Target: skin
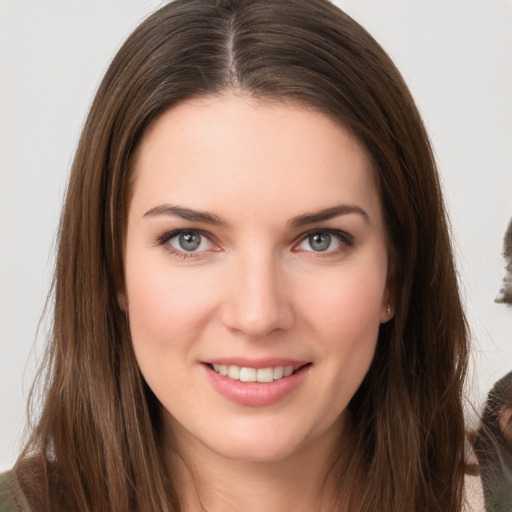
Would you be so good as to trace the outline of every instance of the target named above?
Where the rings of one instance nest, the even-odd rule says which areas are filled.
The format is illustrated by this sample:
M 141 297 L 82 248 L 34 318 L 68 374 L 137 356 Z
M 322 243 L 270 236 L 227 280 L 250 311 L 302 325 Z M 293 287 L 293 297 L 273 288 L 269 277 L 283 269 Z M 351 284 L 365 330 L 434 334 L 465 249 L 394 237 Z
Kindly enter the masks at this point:
M 323 485 L 346 422 L 346 407 L 367 372 L 373 357 L 380 324 L 391 319 L 386 231 L 370 158 L 355 138 L 332 118 L 294 103 L 260 100 L 230 93 L 187 100 L 169 109 L 150 126 L 137 151 L 132 199 L 129 207 L 125 256 L 125 288 L 119 292 L 119 304 L 128 314 L 136 357 L 146 381 L 162 404 L 167 426 L 197 480 L 194 484 L 187 471 L 181 471 L 187 511 L 199 509 L 196 487 L 207 510 L 319 510 L 320 497 L 328 504 L 328 486 Z M 275 404 L 256 407 L 237 404 L 221 395 L 210 383 L 206 361 L 236 356 L 251 359 L 285 357 L 309 363 L 300 385 Z M 178 238 L 165 235 L 178 229 L 201 230 L 203 238 L 197 251 L 183 251 Z M 296 218 L 342 205 L 346 210 L 326 220 L 299 225 Z M 208 213 L 221 223 L 183 219 L 170 205 Z M 314 251 L 309 233 L 335 229 L 327 250 Z

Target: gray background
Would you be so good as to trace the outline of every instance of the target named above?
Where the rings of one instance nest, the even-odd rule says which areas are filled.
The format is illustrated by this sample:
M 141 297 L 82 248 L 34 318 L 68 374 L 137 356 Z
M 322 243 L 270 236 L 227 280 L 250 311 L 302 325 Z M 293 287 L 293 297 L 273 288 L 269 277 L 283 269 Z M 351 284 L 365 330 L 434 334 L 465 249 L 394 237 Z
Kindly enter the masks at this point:
M 145 0 L 0 0 L 0 470 L 10 467 L 16 456 L 24 423 L 26 397 L 43 344 L 46 326 L 36 333 L 51 278 L 58 215 L 76 143 L 92 97 L 106 67 L 121 43 L 144 17 L 165 2 Z M 494 302 L 504 275 L 504 263 L 501 257 L 502 240 L 512 209 L 512 2 L 508 0 L 365 0 L 340 0 L 335 2 L 367 28 L 393 57 L 413 92 L 429 129 L 438 160 L 454 233 L 454 241 L 463 294 L 474 339 L 472 377 L 467 391 L 477 408 L 493 382 L 512 368 L 512 309 Z

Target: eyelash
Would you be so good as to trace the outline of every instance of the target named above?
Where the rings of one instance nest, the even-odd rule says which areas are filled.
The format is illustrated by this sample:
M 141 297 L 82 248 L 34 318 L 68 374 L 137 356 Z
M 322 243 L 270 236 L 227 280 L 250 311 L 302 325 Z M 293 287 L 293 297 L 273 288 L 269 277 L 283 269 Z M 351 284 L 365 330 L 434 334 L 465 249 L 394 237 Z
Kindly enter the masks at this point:
M 298 241 L 293 245 L 295 247 L 315 235 L 329 235 L 338 238 L 340 241 L 340 247 L 325 251 L 304 251 L 311 257 L 319 258 L 332 256 L 334 254 L 338 254 L 349 248 L 353 247 L 354 243 L 354 237 L 348 233 L 340 230 L 325 228 L 327 229 L 314 229 L 302 234 L 298 237 Z
M 207 239 L 212 243 L 212 238 L 210 234 L 202 230 L 198 229 L 180 229 L 165 233 L 157 239 L 157 245 L 163 246 L 164 250 L 170 254 L 174 256 L 184 259 L 188 259 L 197 258 L 201 252 L 191 252 L 181 251 L 176 249 L 169 244 L 169 241 L 178 236 L 182 234 L 188 234 L 190 233 L 199 235 Z
M 354 237 L 346 232 L 334 229 L 314 229 L 300 235 L 294 243 L 294 248 L 315 235 L 329 235 L 338 238 L 341 243 L 339 248 L 325 251 L 302 251 L 306 253 L 311 253 L 309 257 L 327 257 L 331 255 L 340 253 L 354 245 Z M 182 234 L 196 234 L 207 239 L 210 243 L 215 244 L 212 240 L 212 236 L 208 233 L 199 229 L 180 229 L 165 233 L 157 239 L 157 245 L 162 246 L 166 252 L 182 259 L 189 259 L 196 258 L 205 251 L 195 252 L 189 252 L 177 250 L 169 244 L 169 241 Z

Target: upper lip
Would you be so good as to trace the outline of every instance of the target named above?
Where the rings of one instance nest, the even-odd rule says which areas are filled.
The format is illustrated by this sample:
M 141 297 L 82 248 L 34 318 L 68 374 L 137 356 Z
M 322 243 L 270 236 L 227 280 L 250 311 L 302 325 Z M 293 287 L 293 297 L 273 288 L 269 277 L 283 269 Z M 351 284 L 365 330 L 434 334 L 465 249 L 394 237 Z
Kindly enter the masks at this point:
M 245 367 L 258 369 L 281 366 L 289 366 L 300 367 L 309 363 L 311 361 L 288 358 L 275 357 L 267 358 L 259 358 L 255 359 L 243 357 L 220 357 L 218 358 L 204 360 L 203 363 L 210 364 Z

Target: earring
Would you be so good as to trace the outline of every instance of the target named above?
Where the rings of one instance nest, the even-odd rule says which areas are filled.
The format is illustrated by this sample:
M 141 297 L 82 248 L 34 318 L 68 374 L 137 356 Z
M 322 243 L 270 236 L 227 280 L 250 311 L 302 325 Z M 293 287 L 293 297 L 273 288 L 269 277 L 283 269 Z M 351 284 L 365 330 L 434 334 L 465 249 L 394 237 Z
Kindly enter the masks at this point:
M 390 304 L 388 304 L 386 310 L 387 315 L 390 316 L 391 316 L 391 308 Z

